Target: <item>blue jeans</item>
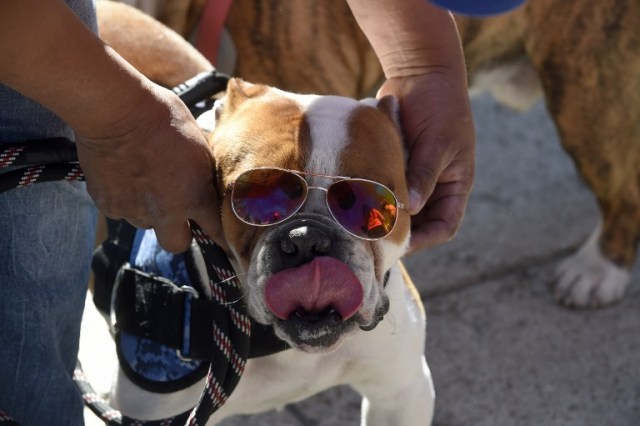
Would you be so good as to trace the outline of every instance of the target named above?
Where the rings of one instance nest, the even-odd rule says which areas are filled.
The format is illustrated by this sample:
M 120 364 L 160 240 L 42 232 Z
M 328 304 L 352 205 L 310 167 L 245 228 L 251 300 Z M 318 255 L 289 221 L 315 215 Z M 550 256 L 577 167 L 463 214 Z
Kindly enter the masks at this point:
M 80 327 L 87 287 L 91 255 L 95 237 L 95 208 L 82 183 L 56 182 L 37 184 L 26 188 L 13 190 L 0 195 L 0 378 L 0 407 L 23 426 L 36 425 L 83 425 L 83 411 L 81 398 L 71 378 L 77 357 Z
M 89 270 L 95 235 L 96 210 L 82 182 L 53 182 L 44 183 L 0 193 L 0 410 L 7 413 L 23 426 L 74 426 L 83 424 L 83 407 L 79 392 L 71 380 L 77 356 L 80 326 L 88 282 Z M 73 138 L 73 131 L 55 115 L 41 106 L 0 84 L 0 143 L 57 137 Z M 92 0 L 67 0 L 68 4 L 85 23 L 95 31 L 95 14 Z

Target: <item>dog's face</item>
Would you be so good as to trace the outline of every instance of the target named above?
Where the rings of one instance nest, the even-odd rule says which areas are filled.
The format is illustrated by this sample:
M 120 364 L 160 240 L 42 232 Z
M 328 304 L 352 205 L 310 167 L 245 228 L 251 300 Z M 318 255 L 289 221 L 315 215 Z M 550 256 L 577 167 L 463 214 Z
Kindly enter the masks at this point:
M 223 239 L 220 243 L 227 252 L 244 287 L 249 314 L 260 323 L 273 325 L 277 335 L 294 347 L 309 352 L 326 351 L 336 347 L 350 332 L 373 329 L 388 310 L 389 302 L 384 289 L 385 274 L 406 250 L 409 238 L 409 214 L 399 206 L 392 232 L 380 240 L 367 240 L 354 236 L 337 223 L 328 207 L 326 188 L 337 179 L 307 174 L 300 174 L 310 188 L 304 203 L 297 212 L 285 220 L 269 226 L 251 225 L 239 219 L 232 206 L 231 195 L 237 178 L 248 170 L 269 167 L 325 175 L 368 179 L 382 184 L 393 191 L 399 203 L 408 203 L 405 175 L 405 155 L 396 120 L 397 108 L 395 99 L 357 101 L 345 98 L 295 95 L 263 86 L 232 79 L 225 97 L 212 112 L 199 119 L 204 128 L 212 128 L 210 138 L 216 163 Z

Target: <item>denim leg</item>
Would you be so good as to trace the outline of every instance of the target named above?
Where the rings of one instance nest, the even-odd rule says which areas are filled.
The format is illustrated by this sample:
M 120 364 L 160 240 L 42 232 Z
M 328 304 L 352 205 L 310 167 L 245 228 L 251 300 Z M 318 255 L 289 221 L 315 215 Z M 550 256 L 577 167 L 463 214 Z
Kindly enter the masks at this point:
M 8 413 L 23 426 L 71 426 L 84 424 L 82 402 L 72 378 L 78 350 L 80 326 L 87 286 L 91 256 L 95 237 L 96 210 L 82 182 L 55 182 L 38 184 L 0 194 L 0 409 Z

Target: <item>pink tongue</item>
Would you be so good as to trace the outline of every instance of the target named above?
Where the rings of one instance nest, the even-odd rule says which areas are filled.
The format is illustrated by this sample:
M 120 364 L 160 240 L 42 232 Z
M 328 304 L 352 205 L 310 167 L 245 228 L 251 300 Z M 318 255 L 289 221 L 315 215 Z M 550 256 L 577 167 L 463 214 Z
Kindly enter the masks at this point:
M 343 321 L 354 315 L 359 309 L 363 302 L 363 286 L 349 267 L 335 258 L 327 257 L 317 257 L 310 262 L 301 266 L 281 271 L 272 276 L 267 283 L 265 289 L 265 300 L 268 307 L 278 318 L 286 320 L 295 312 L 300 309 L 310 313 L 320 313 L 331 307 L 341 316 Z

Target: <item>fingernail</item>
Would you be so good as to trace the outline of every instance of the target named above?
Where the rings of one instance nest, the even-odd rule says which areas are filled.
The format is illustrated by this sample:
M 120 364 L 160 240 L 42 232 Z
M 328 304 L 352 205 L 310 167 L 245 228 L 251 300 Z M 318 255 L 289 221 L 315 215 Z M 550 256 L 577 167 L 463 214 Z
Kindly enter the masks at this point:
M 422 200 L 422 196 L 421 195 L 417 190 L 413 189 L 411 189 L 409 193 L 409 211 L 415 213 L 419 211 L 421 207 Z

